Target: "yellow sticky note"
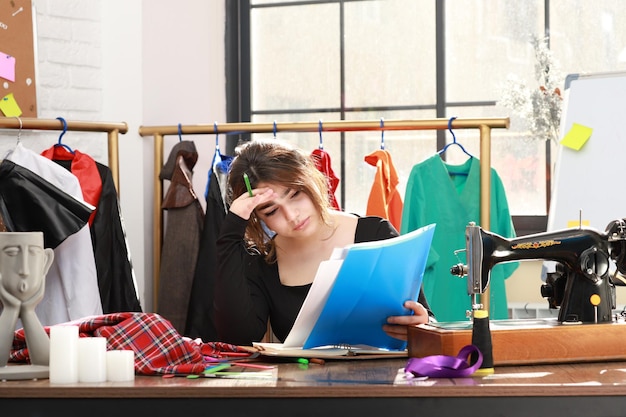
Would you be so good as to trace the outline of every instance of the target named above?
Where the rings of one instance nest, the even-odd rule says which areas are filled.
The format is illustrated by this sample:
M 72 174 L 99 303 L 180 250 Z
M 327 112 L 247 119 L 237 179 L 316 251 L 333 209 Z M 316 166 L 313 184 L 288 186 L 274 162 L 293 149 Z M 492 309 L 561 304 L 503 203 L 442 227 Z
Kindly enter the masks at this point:
M 0 111 L 7 117 L 18 117 L 22 115 L 22 112 L 19 106 L 14 97 L 13 93 L 9 93 L 4 97 L 0 100 Z
M 593 129 L 589 127 L 575 123 L 574 122 L 572 127 L 569 131 L 562 139 L 560 142 L 563 145 L 575 150 L 580 150 L 590 137 L 592 133 Z

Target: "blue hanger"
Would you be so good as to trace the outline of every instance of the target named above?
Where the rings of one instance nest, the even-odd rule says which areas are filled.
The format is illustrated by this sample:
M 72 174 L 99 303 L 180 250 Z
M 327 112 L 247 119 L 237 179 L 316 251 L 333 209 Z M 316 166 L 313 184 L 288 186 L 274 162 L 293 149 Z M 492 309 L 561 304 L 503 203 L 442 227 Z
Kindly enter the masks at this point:
M 179 142 L 182 142 L 182 127 L 180 122 L 178 125 L 178 130 Z
M 273 123 L 273 136 L 275 140 L 277 137 L 277 124 L 275 120 Z
M 453 138 L 453 142 L 451 142 L 445 145 L 443 149 L 438 152 L 439 155 L 443 154 L 451 145 L 456 145 L 460 147 L 463 152 L 471 158 L 474 155 L 472 155 L 468 152 L 466 150 L 461 143 L 457 142 L 456 137 L 452 129 L 452 121 L 457 118 L 455 117 L 451 117 L 448 122 L 448 129 L 451 134 Z
M 69 146 L 62 143 L 62 138 L 66 132 L 67 130 L 67 124 L 66 120 L 62 117 L 57 117 L 56 119 L 61 121 L 63 125 L 63 129 L 58 139 L 58 143 L 54 145 L 57 146 L 61 146 L 63 147 L 71 153 L 74 154 L 74 152 Z
M 221 155 L 219 146 L 219 142 L 218 127 L 217 122 L 214 122 L 215 145 L 215 150 L 211 167 L 212 170 L 214 166 L 221 161 Z
M 381 144 L 380 146 L 381 150 L 385 150 L 384 133 L 385 132 L 384 127 L 384 118 L 381 117 L 380 121 L 381 133 Z

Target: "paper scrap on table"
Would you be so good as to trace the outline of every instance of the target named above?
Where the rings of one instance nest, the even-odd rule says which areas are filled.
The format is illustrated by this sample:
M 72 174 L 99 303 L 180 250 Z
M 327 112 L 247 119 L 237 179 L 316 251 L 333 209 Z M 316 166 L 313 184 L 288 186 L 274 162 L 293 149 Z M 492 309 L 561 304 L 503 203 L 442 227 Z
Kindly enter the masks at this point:
M 563 145 L 575 150 L 580 150 L 590 137 L 594 129 L 574 122 L 572 127 L 563 138 L 560 142 Z
M 13 93 L 9 93 L 0 100 L 0 111 L 7 117 L 18 117 L 22 115 L 22 111 L 15 99 Z
M 15 82 L 15 68 L 16 62 L 16 58 L 0 51 L 0 77 L 4 78 L 12 82 Z

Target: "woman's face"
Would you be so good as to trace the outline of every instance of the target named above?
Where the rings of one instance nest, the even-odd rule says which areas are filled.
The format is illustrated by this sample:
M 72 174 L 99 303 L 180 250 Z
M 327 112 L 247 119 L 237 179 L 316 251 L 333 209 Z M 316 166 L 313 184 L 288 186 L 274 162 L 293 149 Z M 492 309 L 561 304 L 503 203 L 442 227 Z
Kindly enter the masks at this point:
M 303 238 L 311 235 L 316 231 L 321 220 L 320 214 L 317 210 L 310 197 L 304 192 L 298 189 L 292 189 L 279 185 L 267 183 L 260 183 L 257 187 L 268 187 L 274 190 L 278 197 L 266 203 L 261 204 L 256 207 L 255 211 L 258 217 L 272 230 L 277 234 L 283 237 Z

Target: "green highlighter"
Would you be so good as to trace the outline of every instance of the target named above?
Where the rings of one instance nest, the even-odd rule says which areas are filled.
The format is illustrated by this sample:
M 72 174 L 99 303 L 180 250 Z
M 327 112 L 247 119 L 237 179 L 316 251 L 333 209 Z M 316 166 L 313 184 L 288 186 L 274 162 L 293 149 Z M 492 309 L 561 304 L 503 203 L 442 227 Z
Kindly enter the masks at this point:
M 249 177 L 248 177 L 247 173 L 244 172 L 243 174 L 243 178 L 249 195 L 250 197 L 254 197 L 250 183 Z

